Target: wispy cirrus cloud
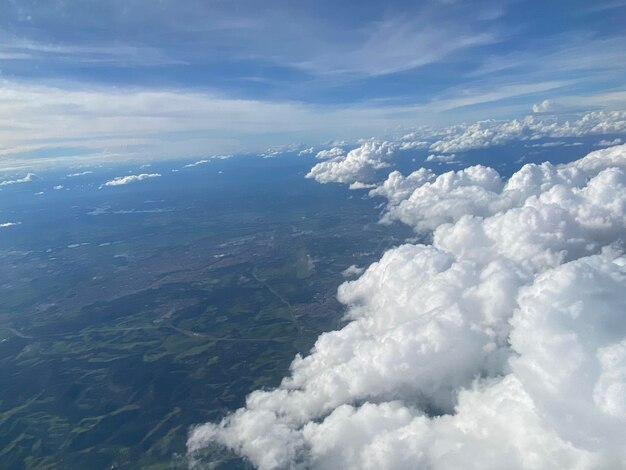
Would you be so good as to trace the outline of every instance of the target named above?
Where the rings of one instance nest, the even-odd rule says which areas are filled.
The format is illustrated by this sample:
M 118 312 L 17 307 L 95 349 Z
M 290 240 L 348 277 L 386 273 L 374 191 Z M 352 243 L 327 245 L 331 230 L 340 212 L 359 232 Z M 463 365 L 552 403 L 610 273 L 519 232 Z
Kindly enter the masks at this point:
M 364 136 L 380 135 L 403 126 L 446 122 L 453 115 L 457 119 L 472 116 L 477 106 L 500 103 L 506 107 L 507 100 L 522 98 L 539 102 L 549 93 L 552 98 L 566 84 L 558 81 L 528 85 L 509 85 L 492 90 L 460 88 L 422 104 L 370 102 L 351 106 L 327 104 L 317 105 L 298 102 L 232 99 L 204 90 L 159 89 L 138 87 L 121 90 L 115 87 L 87 86 L 72 81 L 51 86 L 4 80 L 0 84 L 0 168 L 7 169 L 34 168 L 44 165 L 108 162 L 133 159 L 140 160 L 265 151 L 268 146 L 280 146 L 286 141 L 308 142 L 313 143 L 346 137 L 356 140 Z M 598 103 L 605 106 L 626 104 L 626 91 L 574 96 L 562 96 L 557 100 L 567 106 L 574 101 L 587 105 Z M 423 147 L 424 142 L 404 142 L 404 148 Z
M 581 27 L 571 6 L 553 4 L 545 16 L 532 14 L 547 7 L 538 1 L 521 8 L 518 2 L 455 2 L 432 0 L 411 4 L 399 1 L 362 5 L 324 1 L 312 3 L 256 2 L 204 2 L 197 0 L 181 3 L 113 0 L 105 3 L 61 2 L 39 3 L 10 2 L 0 6 L 0 60 L 5 80 L 0 83 L 0 167 L 21 168 L 55 162 L 65 164 L 79 158 L 92 161 L 178 157 L 198 158 L 209 153 L 263 152 L 291 141 L 311 145 L 337 138 L 367 138 L 401 126 L 444 125 L 485 118 L 508 119 L 519 115 L 548 96 L 568 109 L 599 108 L 620 109 L 626 102 L 625 37 L 608 21 L 618 7 L 607 1 Z
M 168 56 L 158 49 L 150 47 L 141 47 L 115 43 L 87 45 L 81 44 L 45 43 L 27 39 L 19 38 L 5 34 L 0 34 L 1 43 L 0 50 L 0 60 L 4 61 L 29 62 L 44 62 L 49 65 L 70 66 L 85 65 L 128 67 L 149 67 L 179 65 L 184 65 L 188 62 Z
M 482 104 L 497 102 L 514 98 L 543 94 L 571 85 L 573 81 L 553 81 L 534 83 L 527 83 L 509 84 L 490 89 L 483 86 L 479 88 L 454 88 L 447 91 L 446 94 L 428 103 L 428 107 L 433 110 L 447 111 Z
M 438 22 L 427 11 L 415 17 L 393 17 L 374 23 L 367 28 L 360 39 L 338 47 L 328 47 L 306 59 L 294 64 L 315 74 L 347 74 L 376 76 L 390 74 L 413 69 L 429 64 L 438 62 L 456 52 L 498 42 L 497 33 L 474 30 L 465 23 L 452 21 Z
M 205 63 L 258 61 L 285 67 L 299 68 L 314 74 L 334 74 L 381 75 L 409 69 L 438 61 L 457 51 L 496 42 L 500 39 L 493 22 L 501 16 L 508 1 L 495 8 L 490 2 L 478 1 L 469 6 L 459 2 L 444 4 L 437 1 L 428 1 L 413 5 L 391 2 L 387 7 L 360 8 L 323 1 L 314 6 L 270 1 L 262 8 L 255 2 L 245 1 L 236 3 L 191 1 L 184 5 L 141 1 L 130 4 L 116 1 L 87 6 L 80 3 L 5 6 L 4 22 L 0 20 L 0 31 L 4 30 L 1 52 L 14 60 L 41 59 L 46 56 L 52 61 L 74 57 L 78 63 L 106 63 L 123 66 L 133 64 L 138 67 Z
M 36 164 L 52 156 L 65 160 L 135 158 L 140 159 L 178 157 L 211 153 L 218 154 L 264 150 L 268 144 L 282 144 L 288 134 L 300 140 L 325 140 L 328 135 L 371 133 L 376 128 L 386 128 L 394 122 L 387 109 L 374 107 L 323 107 L 299 103 L 235 99 L 219 96 L 208 91 L 144 88 L 86 87 L 73 82 L 54 86 L 2 81 L 0 89 L 0 162 L 3 166 Z

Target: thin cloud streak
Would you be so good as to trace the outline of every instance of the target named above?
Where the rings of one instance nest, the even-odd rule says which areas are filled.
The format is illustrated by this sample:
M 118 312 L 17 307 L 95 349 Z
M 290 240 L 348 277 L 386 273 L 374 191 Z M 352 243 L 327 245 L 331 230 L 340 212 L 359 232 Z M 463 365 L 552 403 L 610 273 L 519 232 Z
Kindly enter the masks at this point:
M 403 105 L 378 103 L 348 106 L 328 105 L 308 105 L 304 103 L 237 99 L 221 97 L 209 91 L 166 89 L 135 88 L 122 90 L 112 87 L 85 87 L 69 81 L 62 86 L 40 85 L 2 81 L 0 90 L 0 168 L 26 168 L 46 164 L 46 159 L 57 159 L 57 163 L 86 160 L 93 162 L 132 159 L 140 160 L 254 152 L 262 152 L 268 147 L 281 145 L 286 141 L 314 144 L 331 139 L 357 139 L 373 135 L 383 136 L 401 127 L 441 123 L 453 119 L 459 122 L 472 114 L 472 107 L 500 103 L 504 115 L 509 101 L 522 97 L 539 103 L 549 91 L 551 99 L 569 89 L 568 82 L 555 81 L 535 84 L 508 85 L 488 91 L 484 89 L 455 89 L 433 101 L 420 104 L 408 103 Z M 567 95 L 566 100 L 558 99 L 564 105 L 574 102 L 584 105 L 603 105 L 609 108 L 626 103 L 626 91 L 613 91 L 608 93 L 583 95 Z

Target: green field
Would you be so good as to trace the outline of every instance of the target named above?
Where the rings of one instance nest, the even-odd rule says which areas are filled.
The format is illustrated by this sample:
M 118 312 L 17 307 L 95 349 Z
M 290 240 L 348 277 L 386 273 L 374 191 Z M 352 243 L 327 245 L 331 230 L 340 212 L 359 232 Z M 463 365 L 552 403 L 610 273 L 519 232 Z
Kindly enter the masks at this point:
M 92 240 L 89 245 L 67 248 L 67 226 L 51 227 L 45 234 L 45 242 L 55 250 L 4 249 L 1 254 L 0 321 L 0 461 L 6 469 L 186 468 L 185 443 L 190 425 L 217 420 L 243 404 L 247 392 L 279 384 L 296 352 L 307 353 L 320 332 L 334 328 L 341 323 L 342 308 L 335 299 L 336 288 L 344 280 L 340 273 L 351 264 L 366 265 L 377 258 L 384 249 L 401 241 L 407 231 L 376 225 L 374 213 L 354 211 L 354 206 L 345 208 L 327 207 L 315 212 L 294 207 L 281 213 L 224 213 L 194 221 L 191 231 L 188 217 L 173 213 L 153 214 L 127 226 L 95 224 L 97 218 L 81 219 L 69 227 L 73 239 Z M 215 448 L 209 458 L 218 468 L 236 468 L 245 464 Z

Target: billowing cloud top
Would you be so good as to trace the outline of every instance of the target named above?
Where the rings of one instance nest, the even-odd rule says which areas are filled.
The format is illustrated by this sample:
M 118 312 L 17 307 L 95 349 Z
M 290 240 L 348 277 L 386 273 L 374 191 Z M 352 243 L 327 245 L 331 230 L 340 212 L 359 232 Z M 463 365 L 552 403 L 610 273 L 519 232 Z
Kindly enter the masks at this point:
M 567 120 L 563 121 L 556 118 L 538 118 L 534 116 L 528 116 L 520 120 L 515 119 L 510 121 L 483 121 L 467 126 L 461 126 L 447 130 L 447 135 L 433 144 L 430 149 L 435 152 L 448 153 L 459 152 L 505 144 L 514 140 L 531 140 L 546 137 L 572 137 L 599 134 L 626 133 L 626 111 L 595 111 L 584 114 L 581 118 L 571 121 Z
M 389 198 L 386 218 L 401 219 L 419 231 L 432 230 L 433 245 L 405 244 L 389 251 L 356 280 L 342 284 L 337 296 L 347 307 L 348 324 L 340 330 L 322 334 L 307 357 L 296 356 L 289 374 L 276 389 L 250 393 L 245 406 L 218 422 L 194 427 L 187 442 L 191 458 L 207 445 L 215 442 L 234 450 L 259 468 L 436 469 L 619 469 L 626 460 L 626 316 L 626 257 L 622 256 L 626 232 L 626 145 L 599 150 L 569 165 L 527 164 L 506 182 L 494 169 L 478 166 L 437 176 L 424 169 L 405 177 L 395 171 L 372 194 Z M 323 169 L 349 174 L 347 160 L 363 158 L 358 153 Z
M 626 111 L 593 111 L 574 115 L 575 119 L 571 120 L 559 115 L 538 116 L 529 115 L 521 119 L 503 120 L 488 120 L 439 128 L 426 127 L 405 135 L 398 139 L 378 142 L 368 141 L 347 153 L 340 146 L 317 152 L 317 157 L 324 160 L 313 167 L 307 176 L 323 183 L 333 182 L 342 183 L 370 182 L 376 179 L 376 171 L 389 167 L 393 162 L 394 156 L 403 151 L 428 150 L 432 153 L 427 157 L 426 162 L 441 164 L 459 164 L 456 153 L 461 153 L 473 150 L 505 145 L 513 141 L 535 141 L 539 139 L 577 137 L 600 135 L 626 134 Z M 575 143 L 549 141 L 538 144 L 529 143 L 530 146 L 560 146 L 577 145 Z M 622 142 L 620 138 L 610 140 L 602 139 L 597 146 L 617 145 Z M 533 108 L 549 106 L 544 102 Z
M 125 185 L 141 181 L 148 179 L 160 177 L 161 175 L 157 173 L 152 173 L 150 174 L 145 173 L 137 175 L 130 175 L 117 177 L 104 183 L 102 186 L 118 186 Z
M 313 178 L 321 183 L 336 182 L 342 183 L 369 182 L 375 175 L 375 171 L 389 166 L 388 160 L 392 157 L 396 148 L 395 144 L 388 142 L 367 142 L 359 147 L 350 151 L 344 157 L 342 148 L 335 147 L 327 151 L 316 154 L 318 158 L 334 158 L 321 162 L 314 166 L 306 176 L 308 178 Z
M 345 153 L 342 147 L 333 147 L 331 149 L 319 151 L 316 155 L 316 158 L 321 159 L 326 159 L 331 158 L 342 157 Z

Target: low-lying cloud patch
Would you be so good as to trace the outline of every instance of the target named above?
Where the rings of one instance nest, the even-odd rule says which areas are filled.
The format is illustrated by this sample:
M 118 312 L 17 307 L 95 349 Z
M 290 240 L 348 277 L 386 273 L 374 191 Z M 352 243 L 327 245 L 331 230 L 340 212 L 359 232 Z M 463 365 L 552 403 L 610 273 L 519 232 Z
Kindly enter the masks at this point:
M 195 167 L 209 163 L 209 160 L 207 159 L 203 159 L 192 163 L 184 165 L 183 168 L 191 168 Z
M 156 214 L 163 213 L 172 212 L 175 210 L 172 208 L 164 208 L 142 209 L 124 209 L 114 210 L 108 206 L 104 206 L 102 207 L 98 207 L 88 212 L 87 211 L 87 215 L 93 216 L 110 215 L 121 215 L 144 214 Z
M 340 147 L 332 147 L 332 148 L 325 150 L 320 151 L 316 153 L 316 158 L 321 159 L 328 159 L 333 158 L 342 157 L 346 154 L 345 153 L 344 149 Z
M 0 186 L 6 186 L 31 182 L 36 180 L 37 176 L 33 173 L 28 173 L 27 175 L 22 178 L 16 178 L 18 179 L 0 181 Z
M 459 163 L 459 160 L 456 159 L 456 155 L 454 154 L 438 155 L 434 154 L 431 154 L 426 158 L 426 162 L 433 162 L 441 164 L 448 164 Z
M 93 174 L 93 171 L 84 171 L 80 172 L 68 174 L 67 173 L 66 177 L 71 178 L 79 177 L 88 175 Z
M 376 188 L 377 185 L 373 183 L 365 183 L 358 181 L 357 181 L 350 184 L 349 187 L 350 190 L 354 190 L 369 189 Z
M 157 173 L 152 173 L 150 174 L 145 173 L 137 175 L 130 175 L 117 177 L 104 183 L 101 187 L 109 187 L 125 185 L 142 181 L 154 178 L 161 177 L 161 174 Z
M 352 265 L 342 271 L 342 276 L 347 278 L 349 277 L 353 277 L 361 275 L 365 270 L 365 268 L 359 267 L 355 265 Z
M 185 165 L 181 168 L 186 169 L 193 168 L 205 165 L 209 163 L 213 160 L 224 160 L 232 158 L 235 155 L 212 155 L 214 156 L 207 157 Z
M 600 147 L 608 147 L 622 144 L 623 140 L 620 138 L 616 138 L 612 140 L 608 140 L 604 139 L 599 141 L 597 145 Z

